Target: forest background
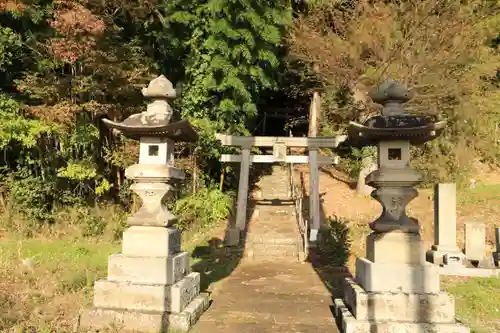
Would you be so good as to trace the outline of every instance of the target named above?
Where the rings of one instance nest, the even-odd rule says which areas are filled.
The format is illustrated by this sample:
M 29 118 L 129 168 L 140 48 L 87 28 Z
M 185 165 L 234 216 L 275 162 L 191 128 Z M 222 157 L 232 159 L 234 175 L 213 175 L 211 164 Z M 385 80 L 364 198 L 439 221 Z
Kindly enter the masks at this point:
M 439 139 L 412 149 L 412 164 L 424 174 L 424 187 L 439 181 L 458 182 L 458 234 L 465 218 L 478 217 L 488 225 L 487 245 L 492 245 L 492 231 L 500 213 L 500 9 L 498 0 L 213 0 L 0 0 L 0 332 L 70 332 L 78 310 L 92 306 L 93 281 L 106 276 L 108 254 L 118 252 L 127 216 L 140 205 L 124 175 L 124 169 L 138 160 L 138 144 L 102 126 L 104 117 L 118 122 L 147 108 L 141 89 L 152 79 L 163 73 L 182 93 L 172 104 L 180 116 L 189 119 L 200 135 L 198 142 L 176 145 L 176 164 L 187 173 L 186 180 L 169 204 L 179 218 L 178 225 L 183 231 L 183 250 L 194 253 L 195 248 L 223 234 L 224 224 L 233 206 L 239 166 L 219 163 L 220 154 L 228 152 L 215 140 L 215 133 L 242 135 L 262 134 L 262 117 L 267 112 L 290 110 L 293 117 L 287 124 L 268 123 L 270 130 L 283 128 L 282 135 L 306 135 L 303 124 L 307 122 L 312 93 L 321 94 L 320 136 L 343 135 L 349 121 L 362 121 L 380 110 L 366 95 L 371 87 L 387 79 L 397 79 L 411 88 L 415 96 L 406 106 L 409 112 L 430 114 L 447 121 L 447 128 Z M 445 289 L 457 298 L 457 317 L 479 333 L 498 332 L 499 296 L 498 279 L 445 281 Z M 353 195 L 352 190 L 327 177 L 320 182 L 326 189 L 324 205 L 332 216 L 339 212 L 350 221 L 351 259 L 364 251 L 361 244 L 379 206 L 370 198 Z M 335 171 L 354 180 L 373 164 L 374 147 L 359 150 L 346 148 L 343 152 Z M 192 268 L 202 273 L 204 286 L 225 278 L 238 263 L 215 256 L 208 259 L 192 258 Z M 423 189 L 408 211 L 419 218 L 425 239 L 432 241 L 431 191 Z M 473 189 L 469 184 L 487 167 L 489 183 Z M 338 264 L 338 253 L 333 251 L 332 264 Z M 330 250 L 340 247 L 336 238 Z
M 72 224 L 85 238 L 109 232 L 119 238 L 127 213 L 134 209 L 135 200 L 124 177 L 124 169 L 137 161 L 138 144 L 108 130 L 100 122 L 103 117 L 118 121 L 145 109 L 145 101 L 139 90 L 158 74 L 165 74 L 182 92 L 173 107 L 197 128 L 201 139 L 193 144 L 179 144 L 176 150 L 179 165 L 189 174 L 172 207 L 180 217 L 179 226 L 186 229 L 194 223 L 204 225 L 227 217 L 237 182 L 234 170 L 217 162 L 222 149 L 214 138 L 216 132 L 252 135 L 259 126 L 259 117 L 268 110 L 284 108 L 295 110 L 296 118 L 289 122 L 289 128 L 307 116 L 312 91 L 320 91 L 322 98 L 321 135 L 341 135 L 350 120 L 361 121 L 378 110 L 366 96 L 370 87 L 388 78 L 400 80 L 415 91 L 415 98 L 407 104 L 410 112 L 432 114 L 449 123 L 442 137 L 414 151 L 414 165 L 424 172 L 426 183 L 449 180 L 462 183 L 472 177 L 474 163 L 497 165 L 499 160 L 500 86 L 500 9 L 498 1 L 425 0 L 421 1 L 315 0 L 304 1 L 226 0 L 112 1 L 76 0 L 2 0 L 0 6 L 0 191 L 1 229 L 16 231 L 28 236 L 47 226 Z M 340 167 L 354 177 L 370 149 L 361 151 L 353 149 L 345 155 Z M 221 171 L 225 173 L 223 192 L 219 184 Z

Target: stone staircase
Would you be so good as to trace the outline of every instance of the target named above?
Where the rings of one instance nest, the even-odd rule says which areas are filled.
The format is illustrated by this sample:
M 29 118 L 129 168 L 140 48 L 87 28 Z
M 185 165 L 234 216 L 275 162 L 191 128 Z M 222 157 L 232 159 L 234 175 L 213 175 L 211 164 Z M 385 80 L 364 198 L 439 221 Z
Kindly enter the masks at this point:
M 257 185 L 260 189 L 249 205 L 249 220 L 245 243 L 244 257 L 248 260 L 261 261 L 300 262 L 304 260 L 304 254 L 301 237 L 297 224 L 294 202 L 289 195 L 289 177 L 286 167 L 278 166 L 273 166 L 272 174 L 263 176 L 260 180 Z

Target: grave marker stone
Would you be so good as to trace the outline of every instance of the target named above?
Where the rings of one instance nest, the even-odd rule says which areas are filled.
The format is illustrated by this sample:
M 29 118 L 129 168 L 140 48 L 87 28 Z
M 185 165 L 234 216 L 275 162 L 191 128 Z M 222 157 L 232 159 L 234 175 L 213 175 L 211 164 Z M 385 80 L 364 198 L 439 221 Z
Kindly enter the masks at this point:
M 439 265 L 449 265 L 447 264 L 462 265 L 465 263 L 465 256 L 458 248 L 456 242 L 456 183 L 447 183 L 445 184 L 436 184 L 434 188 L 434 244 L 431 249 L 426 255 L 427 261 Z
M 467 259 L 473 261 L 482 261 L 485 257 L 485 224 L 477 222 L 466 222 L 465 225 L 465 254 Z

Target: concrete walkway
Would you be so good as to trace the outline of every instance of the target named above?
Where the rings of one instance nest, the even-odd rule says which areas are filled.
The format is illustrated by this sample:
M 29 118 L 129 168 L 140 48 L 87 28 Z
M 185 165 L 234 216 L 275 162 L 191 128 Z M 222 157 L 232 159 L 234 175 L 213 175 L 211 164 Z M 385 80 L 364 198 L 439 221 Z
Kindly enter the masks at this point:
M 195 326 L 193 332 L 200 333 L 218 333 L 223 332 L 236 333 L 314 333 L 339 332 L 334 321 L 330 307 L 332 303 L 331 295 L 313 269 L 310 264 L 274 263 L 270 262 L 262 263 L 255 262 L 251 263 L 243 261 L 228 278 L 224 280 L 212 294 L 213 305 L 201 316 L 199 321 Z
M 311 264 L 300 262 L 297 246 L 298 230 L 291 202 L 277 205 L 260 205 L 258 200 L 254 209 L 261 210 L 250 223 L 244 255 L 240 263 L 229 277 L 217 283 L 212 290 L 212 305 L 201 317 L 191 332 L 200 333 L 232 332 L 243 333 L 264 333 L 268 332 L 279 333 L 318 333 L 339 332 L 336 325 L 331 311 L 332 295 L 318 275 Z M 264 176 L 259 183 L 264 201 L 279 199 L 286 199 L 287 183 L 283 169 L 274 168 L 272 175 Z

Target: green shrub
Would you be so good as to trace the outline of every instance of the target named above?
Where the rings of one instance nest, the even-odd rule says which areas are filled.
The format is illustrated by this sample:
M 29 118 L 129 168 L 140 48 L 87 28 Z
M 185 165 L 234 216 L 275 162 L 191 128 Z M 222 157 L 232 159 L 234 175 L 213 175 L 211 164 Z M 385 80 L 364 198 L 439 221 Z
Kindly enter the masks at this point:
M 349 235 L 348 222 L 336 216 L 327 218 L 326 225 L 319 230 L 319 250 L 323 258 L 330 264 L 334 266 L 343 266 L 347 263 L 350 253 L 351 240 Z
M 102 217 L 90 214 L 90 213 L 82 216 L 81 225 L 82 236 L 86 237 L 99 236 L 103 234 L 106 228 L 106 223 Z
M 229 215 L 233 201 L 233 197 L 232 193 L 222 193 L 219 189 L 211 187 L 203 188 L 194 194 L 190 195 L 178 200 L 175 205 L 175 212 L 178 218 L 177 227 L 182 230 L 191 229 L 195 227 L 204 227 L 225 219 Z
M 122 212 L 118 212 L 113 215 L 113 221 L 108 222 L 108 230 L 110 233 L 111 237 L 113 241 L 120 241 L 122 238 L 123 233 L 127 228 L 128 227 L 127 218 L 129 214 L 125 212 L 121 211 Z
M 51 207 L 53 200 L 52 194 L 54 189 L 52 183 L 46 182 L 42 178 L 28 176 L 28 177 L 21 179 L 8 178 L 9 198 L 9 203 L 15 212 L 19 212 L 26 216 L 29 219 L 36 221 L 43 221 L 52 220 L 53 217 Z
M 55 219 L 56 224 L 63 228 L 70 226 L 77 230 L 80 235 L 84 237 L 91 237 L 103 235 L 107 226 L 106 219 L 96 211 L 84 206 L 76 206 L 72 207 L 68 207 L 64 209 L 60 209 L 55 215 Z

